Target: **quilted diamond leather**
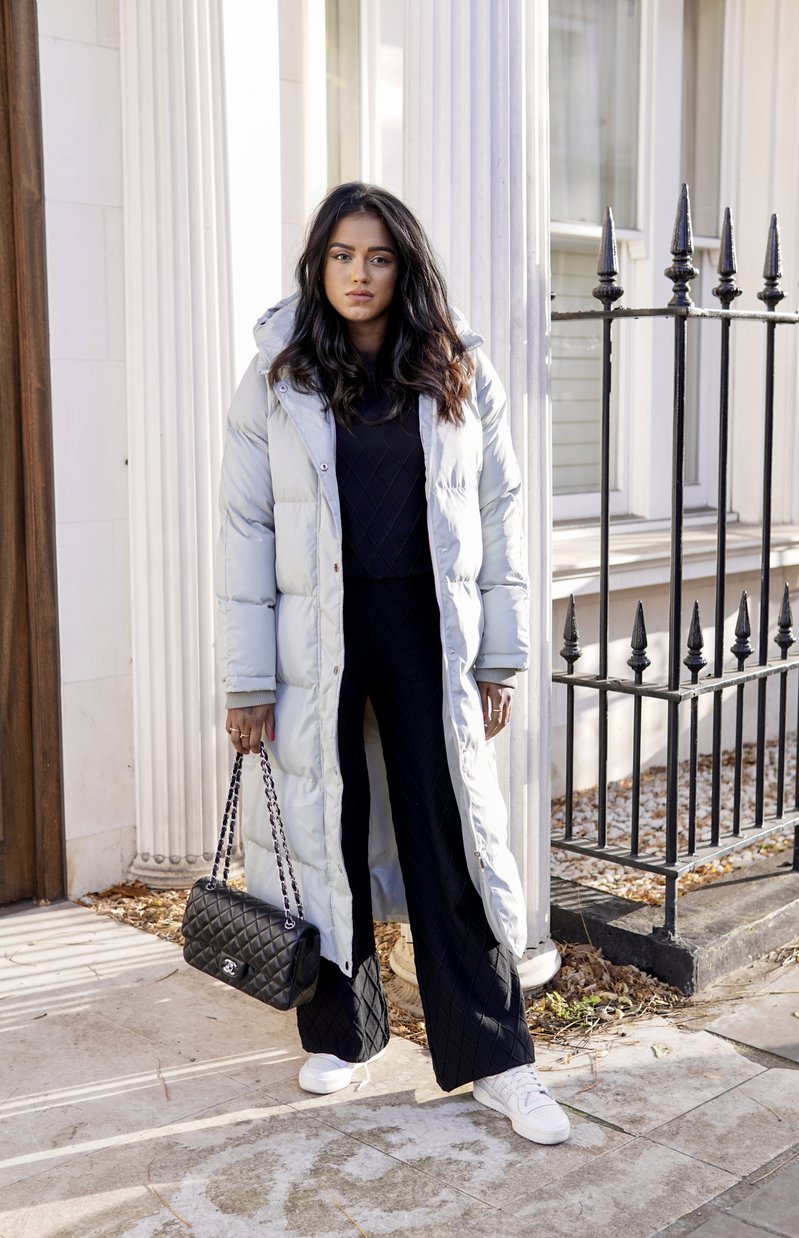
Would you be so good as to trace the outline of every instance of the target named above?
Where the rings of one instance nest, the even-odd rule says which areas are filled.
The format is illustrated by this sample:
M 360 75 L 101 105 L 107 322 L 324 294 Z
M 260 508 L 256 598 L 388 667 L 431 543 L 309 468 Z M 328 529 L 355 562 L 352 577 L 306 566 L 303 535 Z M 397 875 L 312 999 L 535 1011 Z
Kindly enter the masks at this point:
M 182 928 L 184 939 L 184 959 L 192 966 L 279 1010 L 288 1010 L 310 1000 L 315 992 L 319 972 L 320 934 L 314 926 L 295 916 L 294 928 L 285 928 L 285 910 L 275 908 L 251 895 L 219 881 L 213 889 L 208 890 L 208 878 L 202 878 L 193 885 L 185 910 Z

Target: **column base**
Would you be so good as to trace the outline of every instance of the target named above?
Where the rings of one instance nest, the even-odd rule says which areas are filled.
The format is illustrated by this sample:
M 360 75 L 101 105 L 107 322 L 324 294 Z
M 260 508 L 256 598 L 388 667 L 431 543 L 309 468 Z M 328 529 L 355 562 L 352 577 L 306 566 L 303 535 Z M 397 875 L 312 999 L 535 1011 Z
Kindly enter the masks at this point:
M 543 944 L 527 950 L 521 960 L 517 960 L 517 969 L 524 993 L 528 995 L 532 992 L 543 987 L 555 976 L 560 969 L 562 960 L 558 950 L 551 939 L 547 939 Z
M 408 925 L 401 925 L 399 937 L 390 954 L 389 963 L 393 976 L 386 987 L 387 994 L 395 1004 L 408 1013 L 417 1018 L 423 1019 L 424 1015 L 416 976 L 412 936 Z
M 400 935 L 389 956 L 389 964 L 394 974 L 387 987 L 387 991 L 394 1003 L 416 1017 L 424 1018 L 415 969 L 412 935 L 409 926 L 401 925 Z M 523 991 L 526 995 L 545 986 L 560 970 L 561 956 L 550 938 L 539 946 L 528 949 L 522 959 L 516 964 Z
M 128 877 L 133 880 L 138 880 L 155 889 L 177 889 L 190 888 L 197 879 L 210 874 L 214 857 L 213 853 L 182 857 L 174 856 L 152 855 L 145 853 L 138 853 L 128 869 Z M 240 877 L 243 873 L 243 853 L 239 851 L 232 856 L 231 877 Z

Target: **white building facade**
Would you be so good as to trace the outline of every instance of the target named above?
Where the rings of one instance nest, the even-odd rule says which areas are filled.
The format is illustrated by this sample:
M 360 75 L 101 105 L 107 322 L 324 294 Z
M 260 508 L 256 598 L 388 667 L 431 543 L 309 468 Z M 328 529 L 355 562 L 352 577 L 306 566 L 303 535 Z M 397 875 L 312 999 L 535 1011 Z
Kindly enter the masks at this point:
M 742 305 L 756 305 L 768 218 L 781 213 L 787 308 L 795 311 L 799 278 L 799 9 L 787 0 L 203 0 L 38 0 L 60 656 L 65 890 L 73 896 L 134 875 L 154 885 L 188 883 L 207 866 L 229 765 L 222 692 L 215 666 L 211 568 L 224 414 L 236 381 L 252 355 L 251 323 L 289 289 L 306 219 L 329 186 L 356 177 L 385 184 L 419 212 L 447 269 L 453 299 L 482 334 L 511 397 L 513 438 L 523 467 L 531 565 L 533 662 L 517 692 L 513 727 L 500 746 L 514 847 L 529 897 L 529 976 L 545 980 L 558 963 L 549 935 L 549 803 L 561 779 L 562 702 L 549 680 L 568 593 L 576 593 L 590 671 L 596 602 L 596 353 L 594 341 L 549 328 L 550 292 L 562 308 L 590 297 L 602 210 L 615 206 L 625 305 L 665 305 L 669 240 L 680 179 L 695 181 L 699 300 L 710 298 L 722 206 L 736 214 Z M 615 404 L 611 660 L 627 659 L 634 600 L 644 598 L 655 658 L 667 628 L 667 544 L 671 353 L 651 320 L 637 324 L 634 346 L 620 356 Z M 695 399 L 688 454 L 692 576 L 700 599 L 711 598 L 714 566 L 704 533 L 713 518 L 713 420 L 710 340 L 691 374 Z M 758 472 L 747 449 L 750 410 L 761 407 L 762 357 L 742 340 L 734 364 L 731 518 L 742 530 L 736 571 L 751 575 L 759 507 Z M 793 583 L 799 580 L 798 357 L 793 337 L 779 354 L 775 554 Z M 610 774 L 626 773 L 629 748 L 620 740 Z M 647 760 L 659 759 L 664 735 L 653 726 Z M 577 784 L 593 781 L 592 756 L 576 767 Z M 610 720 L 623 739 L 630 720 L 623 712 Z M 590 700 L 579 709 L 590 740 Z M 728 589 L 731 622 L 738 600 L 733 582 Z

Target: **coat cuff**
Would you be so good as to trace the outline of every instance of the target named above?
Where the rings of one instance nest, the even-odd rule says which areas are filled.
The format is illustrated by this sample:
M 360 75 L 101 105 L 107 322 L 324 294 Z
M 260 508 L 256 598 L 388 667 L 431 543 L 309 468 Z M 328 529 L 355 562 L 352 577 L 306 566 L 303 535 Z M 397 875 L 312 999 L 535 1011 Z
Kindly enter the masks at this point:
M 474 673 L 475 679 L 479 682 L 485 682 L 499 684 L 505 687 L 514 688 L 517 686 L 517 671 L 512 669 L 489 667 L 475 669 Z
M 272 690 L 261 690 L 250 692 L 227 692 L 226 697 L 226 706 L 228 710 L 272 704 L 276 703 L 276 693 Z

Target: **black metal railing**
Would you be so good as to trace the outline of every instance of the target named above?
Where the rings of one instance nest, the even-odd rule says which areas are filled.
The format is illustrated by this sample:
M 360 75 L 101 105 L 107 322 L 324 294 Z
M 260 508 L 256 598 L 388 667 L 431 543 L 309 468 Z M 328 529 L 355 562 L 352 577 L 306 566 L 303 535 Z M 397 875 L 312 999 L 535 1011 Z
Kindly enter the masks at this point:
M 693 246 L 688 186 L 682 186 L 671 247 L 672 261 L 665 274 L 672 283 L 672 296 L 666 307 L 630 309 L 614 305 L 624 294 L 619 284 L 616 241 L 611 209 L 604 220 L 597 270 L 600 284 L 592 291 L 601 309 L 552 313 L 553 321 L 595 320 L 602 323 L 598 675 L 577 674 L 576 666 L 582 654 L 574 596 L 569 599 L 561 655 L 569 669 L 553 672 L 553 681 L 566 689 L 565 819 L 562 833 L 552 834 L 553 846 L 665 876 L 665 924 L 655 930 L 673 938 L 676 930 L 678 880 L 682 874 L 773 833 L 794 826 L 793 868 L 799 871 L 799 751 L 792 809 L 786 810 L 785 768 L 787 725 L 788 676 L 799 669 L 799 657 L 788 653 L 795 641 L 788 586 L 784 587 L 774 640 L 780 657 L 769 659 L 769 626 L 776 328 L 799 325 L 799 314 L 776 312 L 785 294 L 778 286 L 782 275 L 777 216 L 770 220 L 760 311 L 736 311 L 730 307 L 742 290 L 737 286 L 733 224 L 729 209 L 725 210 L 714 294 L 722 308 L 703 309 L 693 304 L 689 285 L 698 273 L 692 262 Z M 674 319 L 674 346 L 668 660 L 666 683 L 644 683 L 649 661 L 643 604 L 636 604 L 629 662 L 633 679 L 609 678 L 611 386 L 613 337 L 627 319 L 662 317 Z M 733 322 L 761 323 L 765 333 L 765 370 L 761 556 L 757 664 L 745 666 L 754 652 L 746 591 L 741 597 L 732 653 L 738 668 L 724 670 L 724 639 L 729 447 L 730 339 Z M 682 655 L 687 330 L 689 319 L 718 319 L 720 334 L 718 477 L 716 538 L 715 627 L 712 671 L 702 676 L 707 662 L 698 604 L 694 603 L 687 639 L 687 656 Z M 662 855 L 640 852 L 641 810 L 642 699 L 663 700 L 667 709 L 666 808 Z M 607 826 L 608 752 L 608 698 L 613 692 L 633 695 L 630 847 L 609 845 Z M 596 839 L 574 837 L 575 688 L 595 689 L 598 709 L 598 747 Z M 713 693 L 710 828 L 708 838 L 697 839 L 699 696 Z M 755 820 L 742 823 L 743 720 L 746 684 L 757 684 Z M 731 829 L 722 830 L 721 779 L 723 698 L 734 688 L 736 697 L 735 767 Z M 775 674 L 779 679 L 777 786 L 773 812 L 767 815 L 765 783 L 768 684 Z M 680 846 L 678 804 L 680 788 L 679 750 L 681 706 L 690 705 L 690 734 L 687 842 Z

